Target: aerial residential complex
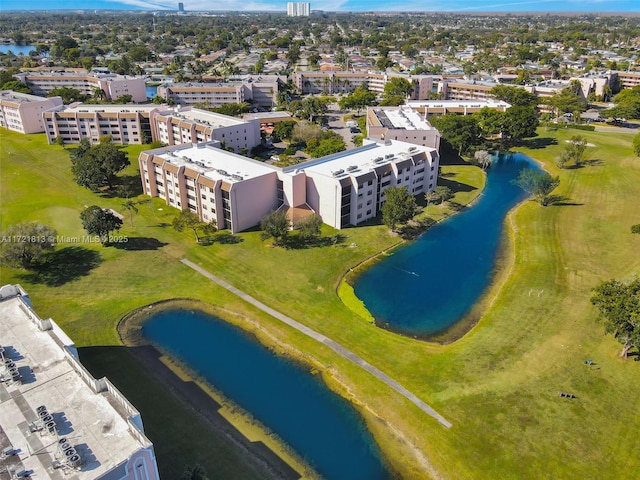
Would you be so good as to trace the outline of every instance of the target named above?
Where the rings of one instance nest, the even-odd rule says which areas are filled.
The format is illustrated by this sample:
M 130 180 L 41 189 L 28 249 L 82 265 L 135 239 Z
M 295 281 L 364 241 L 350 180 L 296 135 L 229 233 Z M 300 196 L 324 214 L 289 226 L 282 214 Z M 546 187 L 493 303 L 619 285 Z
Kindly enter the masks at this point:
M 432 148 L 439 152 L 440 144 L 440 134 L 437 129 L 430 124 L 413 109 L 407 106 L 399 107 L 369 107 L 367 110 L 367 136 L 372 139 L 391 140 L 397 140 Z
M 156 105 L 119 105 L 74 103 L 68 106 L 61 105 L 43 113 L 46 135 L 50 144 L 60 137 L 67 144 L 79 143 L 81 139 L 86 138 L 93 144 L 98 143 L 101 137 L 111 136 L 115 143 L 130 144 L 149 143 L 152 139 L 150 121 L 150 113 L 159 107 Z
M 189 143 L 198 143 L 216 140 L 223 144 L 225 148 L 230 148 L 237 152 L 243 151 L 247 152 L 261 143 L 260 124 L 259 119 L 249 119 L 245 120 L 190 107 L 183 107 L 178 106 L 170 109 L 156 109 L 151 112 L 150 120 L 153 140 L 170 145 Z
M 28 94 L 15 92 L 10 90 L 0 91 L 0 126 L 16 132 L 27 134 L 34 133 L 39 133 L 45 131 L 42 112 L 62 105 L 62 99 L 58 97 L 45 98 Z
M 140 76 L 126 76 L 114 74 L 100 73 L 50 72 L 25 72 L 13 75 L 20 81 L 26 84 L 32 91 L 36 95 L 46 96 L 51 90 L 64 87 L 77 89 L 80 93 L 93 96 L 97 92 L 107 100 L 116 100 L 125 95 L 131 95 L 132 102 L 146 102 L 147 100 L 144 78 Z
M 0 474 L 9 479 L 30 477 L 60 480 L 159 480 L 153 445 L 145 435 L 140 414 L 106 378 L 96 379 L 86 370 L 80 361 L 75 345 L 52 319 L 42 319 L 33 310 L 27 293 L 18 285 L 4 285 L 0 290 L 0 445 Z
M 219 228 L 229 229 L 234 233 L 256 226 L 269 212 L 281 208 L 286 210 L 291 217 L 294 211 L 316 212 L 329 225 L 338 229 L 357 225 L 376 216 L 385 200 L 384 192 L 388 187 L 405 186 L 413 196 L 435 189 L 439 158 L 437 149 L 391 140 L 375 142 L 366 140 L 364 147 L 308 161 L 284 169 L 221 150 L 215 142 L 186 146 L 175 146 L 142 152 L 139 158 L 140 171 L 144 192 L 150 196 L 163 198 L 169 205 L 197 213 L 203 222 L 215 220 Z
M 287 2 L 287 16 L 310 16 L 310 2 Z
M 512 106 L 504 101 L 489 99 L 484 100 L 435 100 L 427 101 L 423 100 L 407 101 L 405 105 L 411 108 L 422 115 L 426 118 L 432 115 L 444 115 L 449 113 L 462 115 L 466 115 L 476 113 L 485 108 L 491 108 L 503 112 Z
M 259 76 L 248 76 L 241 80 L 221 83 L 167 83 L 158 87 L 157 94 L 166 101 L 172 101 L 177 104 L 188 105 L 205 105 L 209 107 L 218 107 L 226 104 L 248 102 L 256 106 L 269 107 L 275 106 L 280 81 L 286 82 L 286 77 L 275 75 L 261 75 Z
M 357 88 L 366 85 L 370 91 L 380 94 L 384 93 L 384 87 L 387 82 L 395 77 L 405 78 L 413 83 L 414 88 L 410 96 L 411 99 L 429 99 L 433 89 L 435 76 L 429 75 L 410 75 L 397 73 L 365 72 L 337 71 L 314 72 L 306 71 L 297 71 L 292 73 L 292 81 L 298 90 L 304 94 L 314 94 L 325 92 L 329 94 L 346 93 L 351 93 Z
M 237 152 L 244 150 L 248 151 L 260 143 L 260 120 L 242 120 L 237 118 L 188 107 L 183 108 L 152 105 L 113 105 L 76 103 L 68 106 L 61 105 L 43 113 L 46 134 L 50 144 L 60 137 L 67 144 L 79 143 L 82 138 L 87 138 L 93 144 L 98 143 L 101 137 L 110 136 L 114 142 L 125 144 L 139 144 L 160 141 L 170 145 L 186 143 L 194 143 L 218 140 L 227 148 L 231 148 Z

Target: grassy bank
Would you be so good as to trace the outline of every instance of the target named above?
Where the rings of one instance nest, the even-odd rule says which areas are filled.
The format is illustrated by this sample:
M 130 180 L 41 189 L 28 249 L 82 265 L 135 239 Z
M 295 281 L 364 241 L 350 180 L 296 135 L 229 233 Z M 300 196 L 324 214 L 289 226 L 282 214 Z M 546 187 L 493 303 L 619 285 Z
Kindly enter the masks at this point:
M 157 201 L 142 205 L 131 226 L 127 215 L 122 233 L 131 239 L 124 248 L 104 247 L 95 244 L 59 245 L 55 259 L 62 268 L 37 275 L 1 267 L 1 283 L 19 282 L 30 292 L 36 310 L 44 317 L 52 316 L 80 346 L 99 351 L 122 347 L 115 328 L 119 319 L 136 308 L 168 298 L 195 298 L 249 317 L 278 342 L 292 345 L 311 360 L 325 366 L 328 380 L 364 404 L 364 415 L 379 444 L 405 478 L 576 478 L 619 478 L 640 467 L 640 446 L 636 433 L 640 428 L 640 369 L 637 363 L 618 359 L 618 344 L 604 334 L 589 303 L 590 289 L 602 279 L 627 278 L 640 271 L 640 237 L 630 235 L 629 226 L 638 221 L 637 204 L 640 197 L 640 160 L 631 156 L 631 135 L 580 132 L 594 146 L 587 149 L 591 162 L 580 169 L 557 171 L 552 163 L 570 133 L 541 131 L 540 137 L 526 152 L 544 163 L 547 169 L 561 177 L 560 193 L 572 200 L 565 205 L 542 208 L 528 201 L 509 217 L 510 276 L 495 286 L 490 307 L 471 332 L 451 345 L 441 346 L 408 339 L 380 329 L 350 311 L 334 293 L 344 271 L 399 241 L 380 225 L 337 231 L 324 227 L 324 235 L 342 235 L 338 243 L 316 248 L 289 250 L 271 247 L 254 231 L 235 236 L 237 242 L 215 242 L 206 248 L 195 244 L 188 233 L 178 233 L 169 227 L 174 210 Z M 68 155 L 59 146 L 47 146 L 42 135 L 25 136 L 1 131 L 0 138 L 2 153 L 0 223 L 2 227 L 28 219 L 53 225 L 61 235 L 82 235 L 78 211 L 94 203 L 125 213 L 121 199 L 103 198 L 75 186 L 70 178 Z M 237 297 L 202 279 L 178 261 L 185 256 L 263 302 L 343 344 L 403 384 L 455 424 L 446 430 L 403 398 L 333 352 L 240 301 Z M 151 428 L 156 404 L 141 394 L 132 401 L 141 411 L 151 439 L 159 446 L 164 432 Z M 127 395 L 135 381 L 125 378 L 121 387 Z M 559 390 L 576 394 L 576 400 L 559 398 Z M 597 362 L 592 368 L 583 364 L 587 357 Z M 92 365 L 105 368 L 98 355 Z M 438 213 L 441 208 L 431 205 L 428 214 Z M 125 173 L 135 175 L 134 166 Z

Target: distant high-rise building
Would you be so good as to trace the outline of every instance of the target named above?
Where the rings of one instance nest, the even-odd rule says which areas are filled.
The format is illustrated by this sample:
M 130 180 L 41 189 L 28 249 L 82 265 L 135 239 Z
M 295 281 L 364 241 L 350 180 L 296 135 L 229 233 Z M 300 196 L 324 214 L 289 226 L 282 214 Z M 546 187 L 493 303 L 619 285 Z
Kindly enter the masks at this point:
M 287 16 L 310 16 L 310 2 L 287 2 Z
M 184 5 L 181 1 L 179 4 L 178 2 L 178 11 L 180 12 L 184 12 Z

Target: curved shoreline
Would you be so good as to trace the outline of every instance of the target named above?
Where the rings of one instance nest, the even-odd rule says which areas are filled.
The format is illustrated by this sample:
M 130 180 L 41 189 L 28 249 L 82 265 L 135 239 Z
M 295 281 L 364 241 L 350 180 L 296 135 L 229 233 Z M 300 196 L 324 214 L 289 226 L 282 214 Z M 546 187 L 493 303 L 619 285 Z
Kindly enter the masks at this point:
M 136 359 L 148 368 L 149 372 L 168 388 L 170 392 L 188 408 L 195 412 L 209 424 L 214 430 L 222 435 L 245 454 L 249 464 L 256 466 L 269 474 L 271 479 L 293 479 L 303 478 L 312 480 L 321 479 L 320 475 L 281 439 L 212 385 L 204 380 L 184 364 L 166 352 L 147 341 L 141 333 L 142 326 L 151 314 L 167 310 L 198 310 L 217 317 L 240 328 L 246 333 L 254 335 L 261 344 L 273 350 L 273 345 L 267 345 L 258 338 L 255 331 L 243 325 L 242 316 L 218 306 L 198 300 L 185 298 L 163 300 L 137 309 L 120 318 L 116 330 L 125 347 L 147 347 L 146 351 L 132 350 Z M 188 389 L 188 382 L 194 383 L 203 395 L 196 406 L 192 393 Z M 162 374 L 159 363 L 166 367 L 173 375 Z M 210 402 L 203 409 L 203 396 L 209 398 Z M 243 318 L 255 326 L 249 319 Z

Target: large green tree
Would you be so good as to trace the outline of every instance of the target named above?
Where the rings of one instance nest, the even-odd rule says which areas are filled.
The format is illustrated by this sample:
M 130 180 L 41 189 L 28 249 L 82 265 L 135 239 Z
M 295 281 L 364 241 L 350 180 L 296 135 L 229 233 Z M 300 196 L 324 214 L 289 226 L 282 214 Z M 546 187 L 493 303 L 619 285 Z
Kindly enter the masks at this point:
M 201 221 L 198 215 L 190 210 L 183 210 L 172 220 L 172 225 L 175 230 L 181 232 L 187 229 L 191 229 L 194 234 L 196 242 L 200 244 L 200 237 L 197 231 L 201 230 L 207 235 L 214 232 L 216 229 L 215 221 L 208 223 Z
M 276 245 L 284 238 L 288 236 L 290 229 L 290 223 L 284 210 L 277 210 L 270 213 L 263 218 L 260 224 L 260 227 L 262 231 L 262 236 L 264 239 L 269 238 L 273 238 Z
M 372 92 L 365 88 L 359 87 L 354 90 L 352 94 L 346 96 L 339 100 L 339 105 L 342 110 L 355 109 L 357 114 L 359 115 L 360 111 L 368 106 L 377 105 L 376 96 L 375 92 Z
M 545 206 L 549 205 L 550 196 L 551 192 L 559 185 L 560 181 L 558 177 L 553 177 L 546 172 L 530 168 L 521 170 L 519 176 L 513 183 L 517 185 L 532 195 L 540 205 Z
M 70 154 L 74 179 L 78 185 L 86 187 L 93 191 L 98 191 L 103 187 L 107 186 L 112 189 L 117 175 L 117 174 L 130 164 L 127 154 L 118 146 L 109 142 L 101 143 L 87 148 L 88 142 L 83 139 L 78 148 L 73 150 Z
M 504 113 L 503 132 L 504 137 L 511 140 L 518 141 L 528 137 L 532 137 L 536 135 L 536 130 L 539 124 L 537 113 L 535 109 L 531 107 L 515 106 L 510 108 Z
M 122 225 L 122 220 L 115 215 L 108 209 L 104 209 L 96 205 L 93 205 L 86 208 L 81 212 L 80 217 L 84 229 L 91 235 L 97 235 L 103 245 L 108 243 L 111 233 L 120 229 Z
M 534 94 L 528 91 L 523 88 L 506 85 L 497 85 L 490 90 L 489 94 L 494 96 L 495 98 L 506 102 L 513 106 L 533 107 L 534 109 L 538 104 L 538 97 Z
M 385 197 L 385 201 L 381 209 L 383 222 L 394 232 L 397 226 L 405 223 L 415 215 L 416 211 L 416 204 L 415 197 L 411 195 L 406 187 L 390 187 L 384 191 Z
M 57 232 L 49 226 L 30 222 L 26 222 L 11 226 L 7 231 L 0 233 L 0 260 L 8 265 L 27 269 L 32 268 L 34 264 L 48 252 L 55 248 Z
M 438 117 L 432 117 L 429 121 L 439 130 L 441 135 L 451 146 L 457 150 L 459 155 L 467 152 L 474 146 L 478 145 L 482 142 L 481 131 L 477 120 L 473 115 L 461 116 L 454 114 L 448 114 Z
M 604 281 L 593 290 L 594 294 L 591 298 L 591 303 L 598 308 L 600 317 L 604 322 L 606 333 L 612 334 L 623 346 L 621 356 L 626 358 L 631 348 L 640 348 L 640 278 L 636 278 L 629 283 L 624 283 L 617 280 Z
M 300 220 L 296 225 L 299 234 L 303 239 L 307 240 L 319 237 L 321 233 L 322 220 L 320 216 L 314 213 L 315 214 L 308 215 Z
M 561 168 L 565 168 L 568 164 L 572 164 L 578 168 L 584 159 L 587 146 L 587 142 L 585 138 L 579 135 L 571 137 L 558 158 L 556 160 L 556 164 Z
M 549 105 L 554 111 L 556 115 L 565 114 L 563 113 L 584 112 L 586 109 L 586 103 L 581 96 L 569 87 L 567 87 L 557 92 L 551 97 L 545 99 L 545 103 Z

